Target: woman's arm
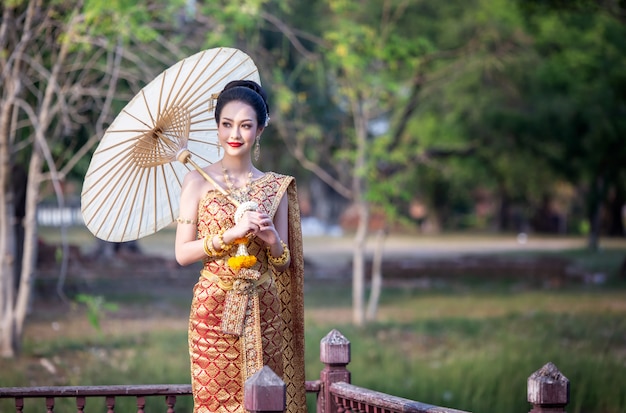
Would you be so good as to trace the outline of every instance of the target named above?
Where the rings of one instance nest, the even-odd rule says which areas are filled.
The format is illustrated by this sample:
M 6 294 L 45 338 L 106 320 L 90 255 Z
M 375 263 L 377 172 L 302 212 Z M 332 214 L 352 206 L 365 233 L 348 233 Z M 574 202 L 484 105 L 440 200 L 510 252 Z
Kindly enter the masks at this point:
M 198 206 L 203 182 L 201 181 L 202 177 L 197 172 L 193 171 L 187 174 L 184 179 L 181 191 L 179 221 L 176 231 L 175 246 L 175 257 L 177 262 L 183 266 L 191 264 L 200 260 L 206 257 L 202 239 L 196 240 L 198 212 Z
M 271 256 L 276 258 L 281 257 L 284 251 L 282 242 L 288 249 L 288 233 L 289 229 L 288 214 L 288 201 L 286 193 L 283 195 L 273 219 L 274 227 L 279 238 L 268 243 L 269 251 L 268 251 Z M 273 265 L 280 272 L 288 267 L 290 260 L 288 260 L 282 265 Z

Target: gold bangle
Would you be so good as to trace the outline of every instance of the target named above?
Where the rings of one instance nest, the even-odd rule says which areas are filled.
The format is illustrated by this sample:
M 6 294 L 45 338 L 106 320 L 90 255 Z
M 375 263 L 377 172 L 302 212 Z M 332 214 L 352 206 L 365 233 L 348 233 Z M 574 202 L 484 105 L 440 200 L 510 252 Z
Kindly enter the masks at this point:
M 290 252 L 286 244 L 281 240 L 280 242 L 283 249 L 283 254 L 278 257 L 274 257 L 271 253 L 271 249 L 268 245 L 267 250 L 267 257 L 269 263 L 276 267 L 281 267 L 285 265 L 289 261 L 290 257 Z
M 220 248 L 222 252 L 225 252 L 229 250 L 233 247 L 233 244 L 226 244 L 224 241 L 223 237 L 226 230 L 225 229 L 219 232 L 217 236 L 218 236 L 218 241 L 220 245 Z
M 215 235 L 211 234 L 207 236 L 204 239 L 203 245 L 205 254 L 210 257 L 214 257 L 219 255 L 219 253 L 214 249 L 213 244 L 213 238 L 214 236 Z

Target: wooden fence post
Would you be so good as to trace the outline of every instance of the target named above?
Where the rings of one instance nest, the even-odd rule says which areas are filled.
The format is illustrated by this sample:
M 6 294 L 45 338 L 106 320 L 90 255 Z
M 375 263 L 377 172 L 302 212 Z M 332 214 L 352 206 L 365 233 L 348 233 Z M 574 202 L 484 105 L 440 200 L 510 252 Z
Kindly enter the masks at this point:
M 529 413 L 556 413 L 565 412 L 565 406 L 569 403 L 570 391 L 570 385 L 569 381 L 557 368 L 553 363 L 549 362 L 530 376 L 527 383 L 527 399 L 533 406 Z
M 338 331 L 334 329 L 320 341 L 320 361 L 326 365 L 320 374 L 321 388 L 318 395 L 317 406 L 317 413 L 337 413 L 337 407 L 330 393 L 330 385 L 336 382 L 343 382 L 350 383 L 351 377 L 350 373 L 346 367 L 350 361 L 350 342 Z
M 284 412 L 286 407 L 286 386 L 282 379 L 274 373 L 270 367 L 266 366 L 247 379 L 244 385 L 244 405 L 246 410 L 256 413 L 265 412 Z

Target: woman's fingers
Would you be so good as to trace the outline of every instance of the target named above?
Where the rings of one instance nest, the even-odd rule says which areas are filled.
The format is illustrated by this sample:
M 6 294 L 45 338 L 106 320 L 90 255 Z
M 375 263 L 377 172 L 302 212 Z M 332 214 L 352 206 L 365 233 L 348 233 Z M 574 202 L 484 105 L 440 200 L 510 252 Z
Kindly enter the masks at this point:
M 264 213 L 252 212 L 248 212 L 247 214 L 250 222 L 258 226 L 259 230 L 260 229 L 273 226 L 273 223 L 271 219 L 268 215 Z
M 253 235 L 257 235 L 261 232 L 271 231 L 275 230 L 273 221 L 267 214 L 254 211 L 247 211 L 243 216 L 239 223 L 243 229 L 245 229 L 246 234 L 252 233 Z

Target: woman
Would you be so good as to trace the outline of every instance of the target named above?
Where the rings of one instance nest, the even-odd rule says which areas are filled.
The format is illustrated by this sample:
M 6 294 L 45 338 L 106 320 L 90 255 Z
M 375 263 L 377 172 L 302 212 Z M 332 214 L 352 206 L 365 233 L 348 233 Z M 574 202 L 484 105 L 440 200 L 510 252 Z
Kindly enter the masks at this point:
M 175 246 L 176 259 L 183 266 L 202 260 L 204 264 L 199 281 L 194 288 L 189 327 L 189 347 L 195 412 L 244 412 L 243 391 L 245 380 L 266 364 L 287 383 L 287 412 L 304 412 L 306 408 L 304 380 L 303 303 L 303 263 L 300 221 L 295 182 L 294 178 L 271 172 L 263 172 L 253 166 L 251 154 L 259 151 L 260 137 L 270 118 L 266 95 L 260 85 L 251 81 L 235 81 L 228 84 L 218 96 L 215 108 L 219 144 L 224 153 L 222 160 L 203 168 L 214 182 L 210 182 L 197 171 L 188 172 L 183 182 Z

